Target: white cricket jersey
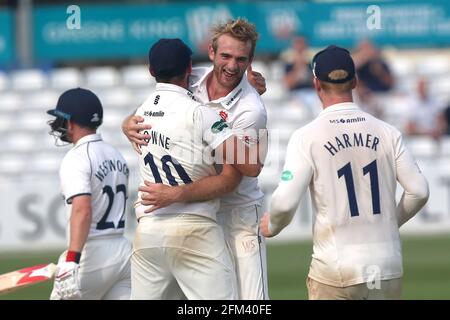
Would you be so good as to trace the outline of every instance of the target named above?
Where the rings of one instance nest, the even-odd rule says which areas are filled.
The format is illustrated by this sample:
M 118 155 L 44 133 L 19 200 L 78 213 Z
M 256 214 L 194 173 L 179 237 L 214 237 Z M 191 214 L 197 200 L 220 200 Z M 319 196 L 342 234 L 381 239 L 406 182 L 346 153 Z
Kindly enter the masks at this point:
M 92 220 L 89 232 L 88 239 L 100 236 L 124 233 L 126 200 L 128 196 L 128 185 L 129 169 L 125 160 L 121 154 L 111 145 L 103 141 L 100 134 L 92 134 L 81 138 L 65 156 L 61 164 L 60 171 L 60 177 L 63 195 L 68 208 L 67 213 L 68 220 L 69 220 L 72 208 L 72 202 L 73 198 L 79 195 L 91 195 L 92 215 Z
M 217 174 L 214 165 L 211 153 L 216 148 L 233 134 L 225 122 L 219 115 L 209 108 L 202 106 L 194 98 L 191 92 L 179 86 L 163 83 L 157 83 L 156 89 L 135 113 L 145 119 L 143 123 L 153 125 L 148 132 L 151 137 L 147 146 L 141 146 L 140 165 L 141 185 L 144 185 L 144 180 L 156 183 L 163 183 L 167 185 L 173 185 L 187 184 L 200 179 L 204 177 Z M 216 219 L 216 213 L 219 207 L 219 199 L 209 201 L 186 203 L 176 203 L 154 211 L 152 214 L 177 213 L 196 214 Z M 137 206 L 136 211 L 138 219 L 144 215 L 145 206 Z M 138 193 L 138 203 L 142 194 Z
M 313 253 L 309 275 L 312 279 L 329 285 L 342 287 L 379 279 L 390 279 L 402 277 L 402 258 L 399 228 L 401 218 L 396 211 L 396 185 L 398 180 L 405 190 L 406 197 L 405 204 L 410 213 L 416 213 L 425 202 L 415 205 L 417 192 L 418 188 L 427 189 L 427 183 L 412 157 L 403 145 L 401 133 L 393 127 L 360 110 L 354 103 L 341 103 L 325 108 L 314 121 L 294 133 L 289 142 L 282 177 L 278 187 L 273 195 L 270 208 L 270 231 L 276 234 L 288 223 L 294 214 L 301 197 L 309 186 L 315 218 L 313 229 Z
M 214 67 L 199 67 L 193 69 L 189 80 L 190 88 L 196 99 L 218 113 L 227 123 L 232 129 L 235 134 L 247 143 L 256 143 L 258 139 L 258 134 L 260 129 L 266 129 L 267 119 L 267 112 L 258 92 L 250 85 L 245 74 L 240 82 L 227 96 L 214 100 L 210 101 L 207 89 L 207 80 Z M 236 189 L 232 192 L 220 198 L 220 203 L 222 207 L 233 206 L 243 207 L 255 204 L 260 204 L 264 195 L 259 187 L 257 178 L 244 176 Z

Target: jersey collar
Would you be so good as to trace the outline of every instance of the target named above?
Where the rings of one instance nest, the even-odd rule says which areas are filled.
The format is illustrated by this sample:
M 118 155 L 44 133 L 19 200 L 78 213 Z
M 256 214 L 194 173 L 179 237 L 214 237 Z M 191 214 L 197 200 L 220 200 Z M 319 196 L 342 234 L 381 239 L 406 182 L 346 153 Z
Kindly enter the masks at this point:
M 227 96 L 213 100 L 209 101 L 213 103 L 218 103 L 222 105 L 226 109 L 230 109 L 238 102 L 242 95 L 244 90 L 244 86 L 247 80 L 246 74 L 244 74 L 240 82 Z M 196 82 L 190 86 L 193 88 L 203 86 L 207 93 L 207 77 L 211 74 L 213 70 L 213 66 L 208 68 L 204 75 Z
M 206 68 L 206 72 L 203 73 L 195 83 L 190 84 L 190 85 L 192 88 L 196 88 L 202 86 L 203 84 L 205 88 L 206 86 L 206 80 L 211 73 L 213 69 L 213 66 Z M 193 68 L 193 76 L 200 76 L 196 73 L 202 72 L 200 71 L 205 70 L 205 68 Z
M 355 103 L 351 102 L 347 102 L 343 103 L 340 103 L 332 105 L 324 109 L 320 112 L 319 116 L 325 115 L 329 113 L 337 111 L 350 110 L 360 110 L 360 109 Z
M 78 140 L 74 147 L 75 148 L 81 145 L 89 142 L 100 141 L 102 140 L 102 138 L 100 134 L 96 133 L 94 134 L 87 135 Z
M 155 90 L 156 92 L 161 91 L 169 91 L 176 92 L 181 94 L 186 95 L 193 100 L 196 100 L 191 91 L 177 85 L 166 83 L 157 83 L 156 86 Z

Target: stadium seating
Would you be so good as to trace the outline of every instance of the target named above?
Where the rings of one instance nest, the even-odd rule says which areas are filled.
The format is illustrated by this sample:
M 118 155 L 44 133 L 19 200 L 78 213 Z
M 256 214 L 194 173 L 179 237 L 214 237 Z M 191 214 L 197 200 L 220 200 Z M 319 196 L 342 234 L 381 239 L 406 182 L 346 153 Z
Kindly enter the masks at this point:
M 85 70 L 85 84 L 87 88 L 93 88 L 91 89 L 100 88 L 106 88 L 114 86 L 120 84 L 120 76 L 119 71 L 112 67 L 91 67 Z
M 0 71 L 0 92 L 3 91 L 5 91 L 9 86 L 9 79 L 5 72 Z
M 427 137 L 416 137 L 412 138 L 405 139 L 405 143 L 408 148 L 416 157 L 421 158 L 427 158 L 436 157 L 439 155 L 440 149 L 439 143 Z
M 0 92 L 0 111 L 5 112 L 9 112 L 14 113 L 22 104 L 22 99 L 20 95 L 18 93 L 14 92 L 4 91 L 5 92 Z
M 401 79 L 401 78 L 409 76 L 415 73 L 416 65 L 415 66 L 416 63 L 414 59 L 408 56 L 399 56 L 396 52 L 395 55 L 389 56 L 388 57 L 387 56 L 389 65 L 392 70 L 394 75 L 398 78 Z
M 27 70 L 23 70 L 15 71 L 11 73 L 11 77 L 12 89 L 19 91 L 24 91 L 39 90 L 45 88 L 48 84 L 48 79 L 44 72 L 38 69 L 31 69 Z
M 448 74 L 450 70 L 450 60 L 448 56 L 440 55 L 435 55 L 431 56 L 425 56 L 418 59 L 417 64 L 417 73 L 425 76 L 430 77 Z
M 3 179 L 3 177 L 17 177 L 23 174 L 24 170 L 27 166 L 27 162 L 25 157 L 18 153 L 1 152 L 0 156 L 0 175 Z
M 440 145 L 441 155 L 445 157 L 449 157 L 450 159 L 450 136 L 446 136 L 448 137 L 444 137 L 439 141 Z M 450 167 L 449 165 L 449 169 L 450 171 Z
M 50 74 L 50 84 L 53 89 L 62 91 L 64 90 L 80 86 L 83 82 L 82 74 L 81 71 L 75 68 L 61 68 L 53 70 Z
M 144 87 L 147 88 L 155 84 L 154 78 L 150 76 L 148 67 L 144 65 L 132 65 L 130 66 L 126 66 L 121 69 L 122 77 L 122 84 L 126 87 L 136 88 L 140 88 Z

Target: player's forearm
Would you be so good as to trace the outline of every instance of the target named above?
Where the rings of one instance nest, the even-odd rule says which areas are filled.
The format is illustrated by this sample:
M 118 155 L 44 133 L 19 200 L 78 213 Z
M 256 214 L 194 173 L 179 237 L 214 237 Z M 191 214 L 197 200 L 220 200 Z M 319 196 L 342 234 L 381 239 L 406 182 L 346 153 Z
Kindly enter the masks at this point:
M 250 177 L 257 177 L 260 173 L 262 169 L 262 165 L 258 164 L 235 164 L 234 167 L 243 175 Z
M 82 208 L 72 210 L 70 221 L 70 241 L 68 250 L 70 251 L 81 252 L 86 242 L 89 232 L 90 227 L 92 220 L 92 215 L 90 209 Z
M 269 232 L 273 235 L 277 234 L 290 223 L 297 209 L 299 204 L 309 185 L 313 174 L 313 169 L 305 155 L 300 151 L 299 146 L 301 143 L 299 132 L 296 132 L 290 139 L 286 153 L 286 158 L 280 183 L 272 196 L 270 207 L 270 220 L 268 226 Z
M 419 181 L 414 190 L 409 191 L 405 190 L 399 203 L 398 203 L 396 212 L 397 216 L 398 226 L 400 227 L 414 216 L 419 210 L 423 208 L 427 201 L 429 196 L 429 191 L 428 184 L 424 177 Z
M 230 178 L 226 178 L 222 175 L 217 175 L 215 176 L 209 176 L 201 179 L 192 183 L 177 187 L 179 193 L 177 202 L 184 202 L 205 201 L 215 199 L 220 197 L 231 192 L 236 189 L 241 180 L 241 176 L 237 177 Z
M 297 209 L 298 205 L 300 201 L 299 195 L 295 193 L 295 197 L 289 190 L 289 186 L 285 185 L 280 185 L 275 191 L 272 196 L 269 210 L 270 214 L 269 231 L 274 235 L 280 233 L 291 221 Z

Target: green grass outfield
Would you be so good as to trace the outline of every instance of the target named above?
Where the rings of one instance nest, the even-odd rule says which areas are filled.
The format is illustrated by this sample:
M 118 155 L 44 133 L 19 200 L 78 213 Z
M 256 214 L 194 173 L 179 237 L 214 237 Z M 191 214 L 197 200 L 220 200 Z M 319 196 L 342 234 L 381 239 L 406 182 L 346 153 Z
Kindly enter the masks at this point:
M 403 237 L 404 278 L 403 285 L 403 299 L 450 299 L 450 235 L 440 235 L 438 236 Z M 271 243 L 268 248 L 269 293 L 271 299 L 307 299 L 305 280 L 307 275 L 312 247 L 310 242 L 291 242 L 289 243 Z M 25 267 L 58 260 L 59 251 L 39 254 L 24 253 L 20 254 L 0 254 L 0 274 Z M 48 299 L 52 284 L 48 282 L 6 294 L 0 295 L 0 299 Z

